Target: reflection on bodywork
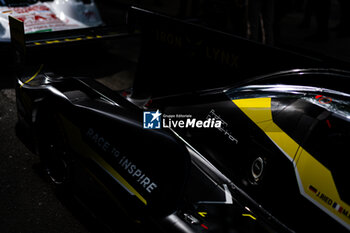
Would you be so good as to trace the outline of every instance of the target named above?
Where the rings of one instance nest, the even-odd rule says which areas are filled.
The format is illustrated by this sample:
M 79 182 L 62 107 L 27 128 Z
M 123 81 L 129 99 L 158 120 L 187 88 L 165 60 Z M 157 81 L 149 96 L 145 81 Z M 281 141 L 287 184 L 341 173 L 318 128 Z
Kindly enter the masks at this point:
M 8 22 L 8 17 L 11 16 L 25 23 L 24 24 L 25 34 L 56 31 L 74 29 L 92 27 L 100 26 L 103 23 L 96 5 L 95 6 L 94 0 L 86 4 L 81 1 L 71 0 L 67 1 L 63 0 L 55 0 L 51 1 L 22 1 L 22 3 L 14 4 L 8 1 L 3 1 L 3 3 L 0 7 L 0 41 L 10 41 L 10 32 Z

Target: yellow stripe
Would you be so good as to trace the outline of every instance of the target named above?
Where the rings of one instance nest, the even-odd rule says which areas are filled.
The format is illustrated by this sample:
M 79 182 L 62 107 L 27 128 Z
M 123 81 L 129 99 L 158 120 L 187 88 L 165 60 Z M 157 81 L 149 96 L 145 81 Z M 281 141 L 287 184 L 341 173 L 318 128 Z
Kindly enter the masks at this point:
M 254 220 L 256 220 L 256 217 L 255 217 L 250 214 L 242 214 L 242 216 L 247 217 L 249 217 L 253 219 Z
M 79 37 L 77 38 L 67 38 L 63 40 L 67 42 L 79 41 L 83 39 Z
M 52 40 L 50 41 L 45 41 L 46 44 L 50 44 L 59 43 L 61 42 L 58 40 Z
M 61 118 L 64 123 L 65 124 L 63 124 L 66 130 L 68 139 L 76 151 L 85 156 L 94 160 L 99 165 L 104 169 L 114 178 L 125 188 L 131 193 L 134 195 L 147 206 L 147 202 L 138 191 L 133 188 L 119 173 L 113 168 L 101 157 L 95 152 L 86 144 L 83 142 L 79 129 L 72 123 L 64 117 L 61 114 Z
M 128 183 L 116 170 L 115 170 L 104 160 L 96 153 L 92 151 L 88 154 L 88 155 L 103 168 L 114 178 L 120 182 L 128 191 L 134 195 L 139 199 L 146 205 L 147 205 L 147 201 Z
M 95 35 L 97 36 L 89 36 L 83 37 L 71 38 L 59 39 L 53 40 L 49 40 L 42 42 L 33 42 L 34 45 L 43 45 L 44 43 L 47 44 L 53 44 L 67 42 L 72 42 L 85 40 L 98 39 L 103 38 L 103 36 L 99 35 Z
M 331 206 L 335 202 L 350 212 L 350 206 L 341 200 L 331 173 L 331 171 L 318 161 L 289 136 L 273 122 L 271 107 L 271 98 L 252 98 L 248 99 L 243 99 L 231 100 L 272 140 L 295 166 L 295 170 L 301 194 L 311 201 L 328 214 L 350 230 L 350 219 L 342 213 L 340 213 Z M 318 189 L 318 193 L 312 192 L 309 188 L 310 184 Z M 328 200 L 325 196 L 329 198 Z M 329 201 L 330 198 L 332 202 Z
M 44 65 L 42 63 L 39 68 L 35 74 L 21 85 L 20 87 L 24 86 L 23 85 L 28 83 L 34 79 L 41 71 Z

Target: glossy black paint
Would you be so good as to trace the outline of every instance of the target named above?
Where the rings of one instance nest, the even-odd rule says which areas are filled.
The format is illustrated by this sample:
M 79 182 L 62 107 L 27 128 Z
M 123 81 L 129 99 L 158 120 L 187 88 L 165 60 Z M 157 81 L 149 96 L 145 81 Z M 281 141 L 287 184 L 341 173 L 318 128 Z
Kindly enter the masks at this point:
M 243 89 L 249 85 L 270 85 L 284 84 L 327 88 L 349 93 L 347 83 L 350 76 L 346 71 L 319 69 L 292 70 L 264 75 L 269 72 L 298 67 L 321 67 L 324 63 L 319 60 L 265 46 L 184 22 L 157 15 L 146 15 L 141 11 L 141 19 L 145 16 L 144 44 L 132 95 L 126 98 L 91 79 L 59 74 L 44 69 L 36 78 L 27 84 L 23 84 L 36 70 L 31 70 L 18 77 L 17 92 L 18 121 L 17 132 L 22 141 L 42 158 L 43 163 L 53 154 L 61 157 L 69 166 L 68 177 L 73 184 L 78 184 L 86 190 L 83 179 L 91 179 L 90 185 L 97 186 L 101 193 L 108 197 L 104 204 L 113 203 L 108 209 L 120 207 L 134 219 L 157 226 L 165 232 L 294 232 L 314 232 L 323 228 L 321 223 L 334 224 L 337 233 L 345 230 L 300 195 L 293 166 L 271 140 L 232 102 L 231 98 L 240 98 L 266 96 L 266 90 Z M 314 127 L 323 120 L 318 118 L 323 110 L 304 102 L 298 93 L 294 99 L 292 91 L 273 100 L 273 120 L 299 144 L 308 148 L 314 147 L 315 141 L 310 140 Z M 219 118 L 226 124 L 220 129 L 175 129 L 147 130 L 142 128 L 143 110 L 157 110 L 165 114 L 189 114 L 196 119 Z M 128 172 L 133 164 L 158 186 L 150 188 L 150 192 Z M 115 169 L 147 202 L 147 206 L 135 195 L 130 195 L 110 173 L 110 168 Z M 256 161 L 261 161 L 262 170 L 258 177 L 251 171 Z M 221 57 L 215 60 L 210 52 L 221 51 Z M 124 164 L 123 156 L 127 157 L 131 165 Z M 242 213 L 249 214 L 257 219 L 243 217 Z M 346 188 L 341 189 L 342 196 L 347 194 Z M 252 69 L 251 63 L 257 64 L 256 69 Z M 225 61 L 227 53 L 231 63 Z M 300 212 L 300 205 L 307 210 Z M 343 170 L 335 176 L 344 175 Z M 232 89 L 228 90 L 226 85 L 231 85 Z M 84 196 L 87 192 L 79 192 Z

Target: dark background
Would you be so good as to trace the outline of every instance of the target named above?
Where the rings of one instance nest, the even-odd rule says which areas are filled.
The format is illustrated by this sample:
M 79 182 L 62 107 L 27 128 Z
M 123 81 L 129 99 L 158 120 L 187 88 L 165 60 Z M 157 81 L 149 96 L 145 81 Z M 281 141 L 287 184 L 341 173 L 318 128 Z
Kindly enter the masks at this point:
M 2 50 L 0 61 L 0 192 L 0 233 L 41 233 L 52 233 L 56 232 L 65 233 L 101 232 L 100 225 L 89 212 L 72 201 L 59 198 L 52 187 L 42 174 L 38 166 L 39 161 L 38 157 L 28 151 L 15 135 L 16 111 L 14 85 L 14 79 L 17 68 L 10 54 Z M 306 1 L 298 0 L 275 0 L 275 7 L 274 46 L 284 48 L 314 56 L 330 56 L 346 63 L 350 61 L 350 37 L 346 33 L 342 33 L 336 28 L 341 19 L 341 8 L 337 0 L 330 1 L 331 5 L 326 38 L 314 36 L 317 31 L 317 24 L 314 13 L 309 27 L 300 26 L 304 16 L 306 7 Z M 161 12 L 168 15 L 197 22 L 230 33 L 236 33 L 243 37 L 247 37 L 240 27 L 234 29 L 233 24 L 245 25 L 244 9 L 228 8 L 231 1 L 219 0 L 206 1 L 202 0 L 183 1 L 151 0 L 142 1 L 114 0 L 95 0 L 106 23 L 113 24 L 124 20 L 125 10 L 131 4 Z M 135 40 L 130 43 L 125 39 L 122 44 L 115 44 L 113 53 L 117 56 L 115 68 L 122 73 L 124 68 L 128 69 L 135 67 L 137 62 L 137 49 L 135 49 Z M 210 10 L 202 6 L 205 3 L 217 7 Z M 111 69 L 114 69 L 113 61 L 106 65 Z M 81 62 L 77 61 L 77 65 L 84 66 Z M 232 13 L 235 20 L 232 24 Z

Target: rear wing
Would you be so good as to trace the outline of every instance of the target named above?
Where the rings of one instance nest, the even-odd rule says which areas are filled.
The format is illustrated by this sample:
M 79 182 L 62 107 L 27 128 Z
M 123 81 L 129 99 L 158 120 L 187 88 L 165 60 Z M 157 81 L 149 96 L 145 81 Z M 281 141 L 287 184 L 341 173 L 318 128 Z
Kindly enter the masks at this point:
M 58 31 L 46 32 L 34 33 L 26 34 L 24 30 L 24 23 L 20 20 L 11 16 L 9 16 L 10 33 L 11 37 L 11 43 L 14 49 L 19 52 L 20 56 L 25 56 L 33 54 L 39 51 L 55 48 L 80 45 L 107 39 L 114 39 L 130 35 L 126 22 L 119 25 L 111 27 L 107 26 L 91 27 Z
M 223 87 L 236 84 L 253 77 L 266 74 L 285 70 L 305 68 L 324 68 L 331 64 L 327 59 L 301 54 L 251 41 L 241 37 L 219 31 L 187 21 L 174 18 L 134 7 L 130 13 L 135 19 L 143 37 L 143 43 L 139 60 L 139 67 L 135 78 L 133 94 L 134 98 L 139 98 L 164 96 L 196 91 Z

